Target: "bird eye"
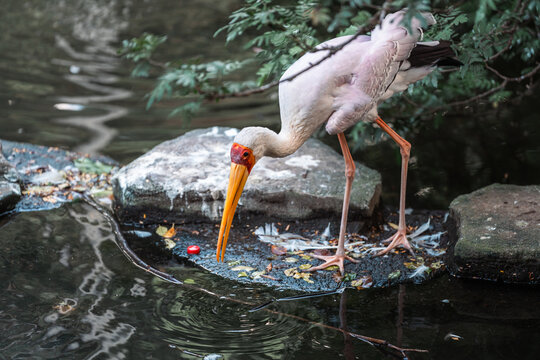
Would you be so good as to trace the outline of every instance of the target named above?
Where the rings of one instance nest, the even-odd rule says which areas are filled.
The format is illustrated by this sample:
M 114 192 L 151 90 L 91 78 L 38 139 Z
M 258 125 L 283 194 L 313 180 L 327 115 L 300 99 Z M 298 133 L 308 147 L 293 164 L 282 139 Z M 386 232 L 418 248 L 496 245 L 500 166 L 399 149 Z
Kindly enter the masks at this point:
M 243 153 L 243 157 L 246 158 L 250 155 L 249 154 L 247 151 Z

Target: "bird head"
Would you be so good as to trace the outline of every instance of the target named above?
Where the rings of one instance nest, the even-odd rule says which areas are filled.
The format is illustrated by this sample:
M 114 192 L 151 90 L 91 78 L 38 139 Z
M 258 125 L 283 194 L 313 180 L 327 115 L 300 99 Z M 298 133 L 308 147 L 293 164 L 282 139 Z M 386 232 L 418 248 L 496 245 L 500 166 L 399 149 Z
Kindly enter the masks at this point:
M 236 208 L 246 182 L 251 170 L 257 161 L 252 149 L 249 147 L 237 143 L 236 139 L 231 148 L 231 167 L 229 181 L 226 198 L 224 206 L 217 247 L 217 252 L 216 257 L 217 261 L 223 261 L 230 229 Z

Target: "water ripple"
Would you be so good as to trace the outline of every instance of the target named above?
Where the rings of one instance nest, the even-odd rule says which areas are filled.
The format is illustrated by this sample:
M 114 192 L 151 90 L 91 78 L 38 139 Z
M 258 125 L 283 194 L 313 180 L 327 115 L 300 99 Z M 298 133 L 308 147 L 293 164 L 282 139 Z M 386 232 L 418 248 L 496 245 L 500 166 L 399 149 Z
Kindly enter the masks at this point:
M 167 342 L 180 348 L 186 348 L 193 352 L 202 353 L 216 352 L 222 354 L 249 355 L 253 357 L 256 354 L 263 359 L 272 353 L 281 354 L 287 349 L 295 348 L 295 341 L 299 347 L 303 334 L 309 330 L 309 326 L 288 317 L 276 315 L 268 312 L 248 313 L 246 308 L 242 305 L 216 299 L 212 303 L 210 299 L 201 299 L 201 293 L 195 290 L 183 290 L 175 294 L 169 294 L 163 297 L 156 303 L 155 311 L 158 318 L 157 325 Z

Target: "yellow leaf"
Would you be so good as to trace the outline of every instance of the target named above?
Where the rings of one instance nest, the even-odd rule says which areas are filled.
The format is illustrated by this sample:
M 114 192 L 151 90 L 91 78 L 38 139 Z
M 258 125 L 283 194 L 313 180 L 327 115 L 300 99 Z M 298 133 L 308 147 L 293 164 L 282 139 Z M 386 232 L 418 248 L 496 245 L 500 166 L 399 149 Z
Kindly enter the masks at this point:
M 413 270 L 417 268 L 418 266 L 419 265 L 412 263 L 414 262 L 405 262 L 404 265 L 407 269 Z
M 388 225 L 392 228 L 396 230 L 398 230 L 398 225 L 394 224 L 396 223 L 388 222 Z
M 164 239 L 163 239 L 165 243 L 165 246 L 169 249 L 175 248 L 176 244 L 174 241 L 167 238 L 166 238 Z
M 310 268 L 313 266 L 310 264 L 303 264 L 299 266 L 300 269 L 305 270 Z
M 291 268 L 284 270 L 285 275 L 289 277 L 295 275 L 293 274 L 297 273 L 297 268 L 295 267 L 293 268 Z
M 158 234 L 160 236 L 164 236 L 167 232 L 167 228 L 163 226 L 158 226 L 158 228 L 156 230 L 156 234 Z
M 333 265 L 331 266 L 330 266 L 324 269 L 324 270 L 328 271 L 332 271 L 339 270 L 339 267 L 337 265 Z
M 248 277 L 248 274 L 245 272 L 241 272 L 239 273 L 238 274 L 239 279 L 241 277 Z
M 296 262 L 299 260 L 296 258 L 292 257 L 288 257 L 284 259 L 284 261 L 290 263 Z
M 312 259 L 312 257 L 308 255 L 302 255 L 301 258 L 305 260 L 311 261 Z

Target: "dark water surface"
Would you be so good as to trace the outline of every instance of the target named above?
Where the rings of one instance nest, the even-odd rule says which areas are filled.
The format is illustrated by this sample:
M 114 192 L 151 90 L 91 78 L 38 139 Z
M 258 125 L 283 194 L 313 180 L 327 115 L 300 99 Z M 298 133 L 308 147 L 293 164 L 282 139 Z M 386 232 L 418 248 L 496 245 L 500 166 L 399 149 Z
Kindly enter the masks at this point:
M 540 349 L 540 311 L 538 307 L 539 292 L 533 289 L 506 287 L 490 283 L 464 281 L 443 277 L 421 286 L 408 285 L 395 288 L 360 291 L 348 290 L 342 295 L 278 304 L 270 309 L 284 313 L 248 312 L 251 306 L 222 299 L 218 295 L 226 295 L 245 302 L 259 304 L 276 295 L 266 288 L 246 288 L 196 269 L 175 266 L 163 268 L 181 280 L 192 279 L 195 284 L 216 294 L 212 295 L 162 281 L 134 267 L 116 247 L 106 220 L 89 205 L 73 204 L 52 211 L 23 213 L 3 221 L 1 231 L 2 250 L 0 260 L 0 359 L 46 358 L 84 359 L 196 359 L 197 355 L 218 354 L 231 359 L 328 359 L 341 358 L 380 359 L 385 354 L 357 339 L 345 339 L 340 332 L 323 328 L 283 314 L 290 314 L 336 327 L 346 326 L 351 332 L 386 339 L 396 344 L 430 350 L 430 355 L 412 355 L 411 358 L 478 359 L 535 359 Z
M 189 279 L 213 294 L 165 283 L 131 265 L 117 248 L 105 219 L 87 205 L 75 204 L 51 211 L 23 213 L 0 221 L 0 359 L 196 359 L 208 354 L 220 354 L 229 359 L 284 359 L 385 358 L 382 352 L 358 340 L 346 338 L 339 332 L 285 315 L 289 314 L 336 327 L 345 326 L 354 333 L 385 339 L 397 345 L 427 349 L 430 355 L 413 354 L 410 358 L 465 359 L 537 359 L 540 348 L 539 290 L 441 277 L 425 285 L 363 291 L 347 290 L 344 295 L 285 303 L 271 307 L 281 313 L 262 312 L 249 313 L 250 306 L 219 298 L 223 294 L 255 305 L 279 295 L 266 288 L 246 288 L 199 270 L 174 264 L 163 268 L 182 280 Z M 154 81 L 130 79 L 128 66 L 115 57 L 120 40 L 147 32 L 170 34 L 167 57 L 206 55 L 211 57 L 234 56 L 238 49 L 224 49 L 220 41 L 208 40 L 238 1 L 161 1 L 124 0 L 20 1 L 6 0 L 0 18 L 0 138 L 106 154 L 125 164 L 158 143 L 186 132 L 179 120 L 166 117 L 174 104 L 161 104 L 146 112 L 143 96 L 150 89 Z M 479 118 L 446 119 L 439 133 L 417 133 L 412 140 L 418 155 L 411 171 L 410 206 L 445 207 L 453 196 L 495 181 L 539 183 L 538 121 L 533 100 L 486 120 Z M 239 127 L 254 123 L 275 128 L 279 123 L 277 105 L 268 95 L 253 99 L 241 99 L 210 107 L 192 122 L 191 127 L 226 125 Z M 390 143 L 357 152 L 355 156 L 384 173 L 386 201 L 395 202 L 399 176 L 398 152 Z

